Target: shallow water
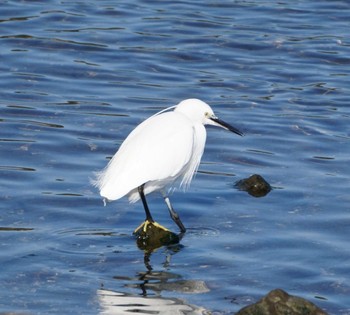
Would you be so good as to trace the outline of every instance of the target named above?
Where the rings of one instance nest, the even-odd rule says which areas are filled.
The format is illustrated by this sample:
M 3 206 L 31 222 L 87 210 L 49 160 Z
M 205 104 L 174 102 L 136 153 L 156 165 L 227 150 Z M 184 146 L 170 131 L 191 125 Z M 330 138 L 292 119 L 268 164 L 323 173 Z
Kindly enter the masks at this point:
M 163 305 L 161 312 L 178 310 L 179 314 L 192 309 L 194 313 L 206 309 L 220 314 L 233 313 L 260 298 L 271 289 L 280 288 L 310 300 L 331 314 L 350 314 L 349 183 L 349 122 L 350 6 L 347 1 L 295 1 L 288 3 L 273 1 L 226 1 L 209 1 L 117 2 L 4 1 L 1 6 L 0 19 L 1 66 L 0 79 L 0 153 L 1 213 L 0 217 L 1 267 L 0 311 L 23 312 L 31 314 L 107 314 L 108 309 L 115 314 L 126 312 L 121 305 L 150 304 L 148 310 L 157 311 L 156 306 Z M 217 115 L 244 131 L 244 138 L 209 127 L 206 150 L 197 175 L 187 193 L 174 192 L 172 201 L 189 230 L 178 247 L 159 249 L 149 257 L 139 250 L 131 233 L 144 217 L 141 203 L 129 205 L 126 198 L 104 206 L 98 193 L 88 182 L 94 172 L 103 168 L 127 134 L 141 121 L 159 110 L 190 97 L 198 97 L 210 104 Z M 261 175 L 275 188 L 266 197 L 256 198 L 234 188 L 234 182 L 255 173 Z M 162 199 L 156 195 L 148 199 L 154 216 L 158 221 L 175 230 Z

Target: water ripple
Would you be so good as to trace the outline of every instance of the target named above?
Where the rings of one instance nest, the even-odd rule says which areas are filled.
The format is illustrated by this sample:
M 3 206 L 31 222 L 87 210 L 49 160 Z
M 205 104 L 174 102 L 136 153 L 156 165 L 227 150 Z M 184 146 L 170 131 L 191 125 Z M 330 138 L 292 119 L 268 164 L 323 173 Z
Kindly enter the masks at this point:
M 3 312 L 42 313 L 97 313 L 116 297 L 119 302 L 142 293 L 138 276 L 148 274 L 175 274 L 180 284 L 198 281 L 207 285 L 212 291 L 183 297 L 183 292 L 174 290 L 164 296 L 158 291 L 160 301 L 187 300 L 177 304 L 180 310 L 193 304 L 222 313 L 233 313 L 253 300 L 259 299 L 273 287 L 280 287 L 312 300 L 330 313 L 344 315 L 349 313 L 348 261 L 349 183 L 349 46 L 349 3 L 345 1 L 306 1 L 288 2 L 266 1 L 152 2 L 140 0 L 133 2 L 61 2 L 9 1 L 2 3 L 0 16 L 1 32 L 0 164 L 2 248 L 1 298 L 0 307 Z M 148 256 L 139 251 L 131 234 L 144 218 L 142 205 L 121 199 L 104 207 L 98 193 L 88 182 L 93 173 L 104 166 L 131 130 L 145 118 L 188 97 L 199 97 L 211 104 L 217 115 L 243 130 L 247 136 L 238 140 L 222 130 L 208 128 L 207 145 L 199 171 L 188 193 L 175 191 L 171 200 L 189 230 L 179 249 L 162 248 Z M 258 200 L 234 188 L 234 182 L 259 173 L 278 189 Z M 150 196 L 152 211 L 159 222 L 175 230 L 161 197 Z M 105 291 L 95 291 L 104 284 Z

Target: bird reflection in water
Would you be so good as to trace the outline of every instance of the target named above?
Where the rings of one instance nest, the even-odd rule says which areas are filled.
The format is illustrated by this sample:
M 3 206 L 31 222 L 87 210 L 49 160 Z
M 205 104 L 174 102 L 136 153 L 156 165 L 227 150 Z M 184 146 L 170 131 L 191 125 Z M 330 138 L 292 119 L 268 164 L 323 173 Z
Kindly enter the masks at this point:
M 177 298 L 169 298 L 168 293 L 166 298 L 162 297 L 162 291 L 178 293 L 198 294 L 210 291 L 204 281 L 200 280 L 184 280 L 181 275 L 167 271 L 154 271 L 151 262 L 151 257 L 154 251 L 144 250 L 144 264 L 147 270 L 139 272 L 133 277 L 119 276 L 115 276 L 114 279 L 126 282 L 125 287 L 130 289 L 140 289 L 142 293 L 136 294 L 131 294 L 123 292 L 118 292 L 102 288 L 97 291 L 98 298 L 101 308 L 100 314 L 128 314 L 132 313 L 145 314 L 172 314 L 176 315 L 193 314 L 210 314 L 203 308 L 188 304 L 184 300 Z M 165 254 L 165 260 L 162 264 L 165 270 L 169 270 L 172 256 L 180 251 L 183 246 L 180 244 L 166 246 Z
M 203 308 L 188 304 L 183 300 L 172 298 L 163 298 L 157 297 L 147 298 L 149 297 L 136 296 L 119 292 L 108 290 L 100 289 L 96 292 L 101 309 L 99 313 L 101 315 L 113 314 L 128 315 L 135 313 L 140 314 L 153 314 L 176 315 L 198 315 L 211 314 Z

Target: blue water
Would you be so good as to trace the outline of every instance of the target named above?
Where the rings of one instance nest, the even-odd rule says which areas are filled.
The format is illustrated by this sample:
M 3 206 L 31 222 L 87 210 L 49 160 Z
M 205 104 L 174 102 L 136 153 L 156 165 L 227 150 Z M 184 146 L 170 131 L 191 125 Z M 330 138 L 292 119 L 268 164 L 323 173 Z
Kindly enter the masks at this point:
M 0 311 L 34 314 L 107 314 L 108 309 L 114 314 L 126 313 L 122 305 L 151 304 L 149 311 L 164 303 L 163 314 L 177 306 L 181 314 L 190 308 L 194 313 L 206 309 L 219 314 L 233 313 L 259 299 L 272 289 L 279 288 L 312 301 L 330 314 L 341 315 L 350 314 L 349 180 L 350 120 L 349 96 L 350 92 L 350 5 L 348 1 L 158 1 L 2 1 L 0 13 L 0 208 L 1 288 Z M 216 114 L 245 132 L 246 136 L 242 138 L 222 130 L 208 128 L 207 147 L 197 174 L 188 193 L 175 192 L 171 199 L 188 230 L 179 247 L 160 248 L 149 257 L 139 250 L 131 233 L 145 219 L 141 203 L 129 204 L 126 197 L 104 207 L 98 193 L 89 183 L 94 171 L 102 169 L 126 136 L 140 122 L 157 111 L 191 97 L 201 98 L 212 106 Z M 253 174 L 261 174 L 274 188 L 267 196 L 258 199 L 234 188 L 235 182 Z M 154 195 L 148 199 L 153 215 L 159 222 L 176 231 L 161 197 Z

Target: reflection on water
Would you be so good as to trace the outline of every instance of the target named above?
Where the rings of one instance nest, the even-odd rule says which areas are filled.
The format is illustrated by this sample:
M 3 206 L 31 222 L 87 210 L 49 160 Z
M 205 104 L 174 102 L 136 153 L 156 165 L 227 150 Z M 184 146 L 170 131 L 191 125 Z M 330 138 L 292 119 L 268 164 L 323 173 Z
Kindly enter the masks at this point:
M 15 231 L 19 232 L 24 231 L 31 231 L 34 229 L 32 228 L 16 227 L 0 227 L 0 231 Z
M 197 294 L 206 293 L 210 291 L 205 282 L 201 280 L 184 280 L 180 274 L 167 271 L 154 271 L 151 262 L 152 251 L 143 251 L 144 255 L 144 266 L 146 270 L 138 272 L 135 276 L 117 275 L 113 277 L 115 280 L 124 282 L 124 288 L 132 289 L 139 292 L 138 295 L 127 294 L 126 292 L 117 292 L 104 289 L 97 290 L 98 299 L 102 310 L 100 314 L 122 314 L 130 312 L 135 312 L 143 314 L 199 314 L 206 314 L 207 312 L 202 308 L 187 304 L 185 301 L 177 298 L 166 298 L 162 296 L 167 292 L 172 292 L 188 294 Z M 171 269 L 171 262 L 172 256 L 180 251 L 182 246 L 179 243 L 168 248 L 162 264 L 164 270 Z
M 151 297 L 134 296 L 123 293 L 101 289 L 97 291 L 98 300 L 101 307 L 100 315 L 125 314 L 135 313 L 140 314 L 155 314 L 178 315 L 182 315 L 186 314 L 191 315 L 209 314 L 205 309 L 191 305 L 185 303 L 179 299 L 175 299 Z
M 142 289 L 142 295 L 147 296 L 149 295 L 148 291 L 151 290 L 159 295 L 163 291 L 175 291 L 185 293 L 204 293 L 210 291 L 204 281 L 198 280 L 183 280 L 181 276 L 174 273 L 163 271 L 154 271 L 150 261 L 151 259 L 151 254 L 148 252 L 144 252 L 144 260 L 145 266 L 147 271 L 143 272 L 138 272 L 137 276 L 130 278 L 122 277 L 123 280 L 129 280 L 134 281 L 136 280 L 137 284 L 126 284 L 127 287 L 138 288 Z M 171 258 L 173 254 L 168 253 L 165 258 L 165 262 L 163 262 L 163 266 L 166 270 L 166 268 L 170 267 Z M 180 245 L 175 248 L 174 247 L 170 250 L 178 252 L 180 249 Z M 121 277 L 115 276 L 114 279 L 121 279 Z

